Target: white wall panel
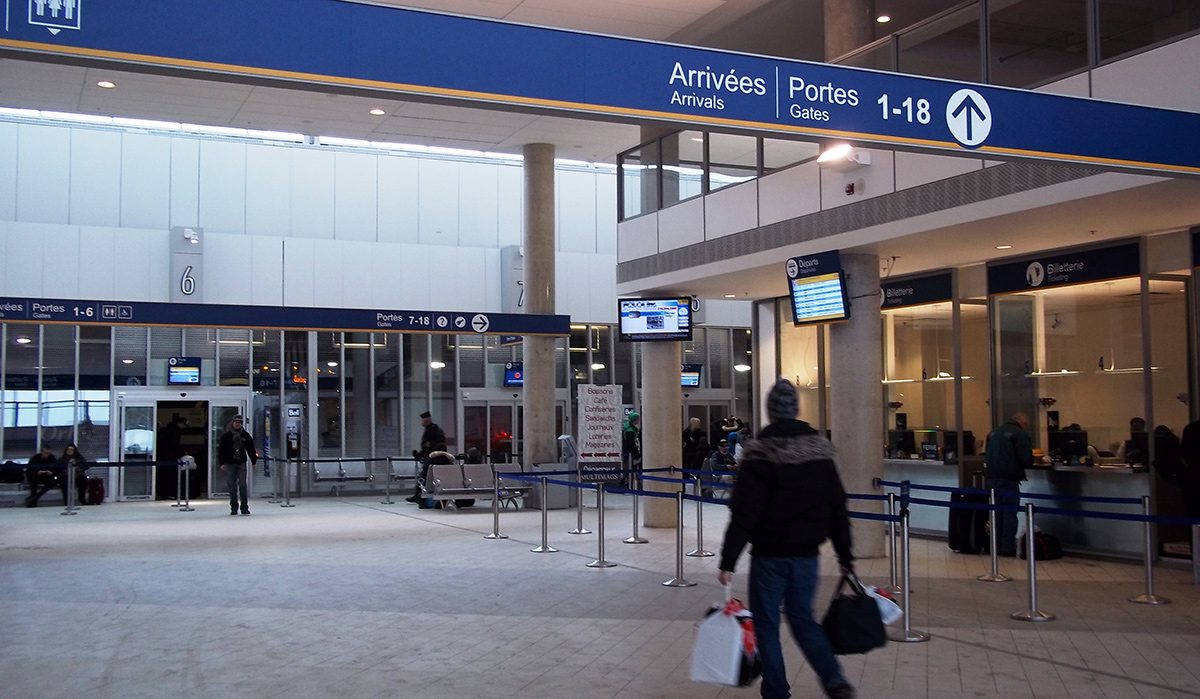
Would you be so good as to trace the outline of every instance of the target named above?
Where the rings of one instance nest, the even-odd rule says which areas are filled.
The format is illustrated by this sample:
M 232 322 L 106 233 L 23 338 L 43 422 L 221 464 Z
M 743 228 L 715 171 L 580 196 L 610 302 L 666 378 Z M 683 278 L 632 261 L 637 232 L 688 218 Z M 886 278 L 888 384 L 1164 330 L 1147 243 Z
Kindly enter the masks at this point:
M 1035 91 L 1053 94 L 1084 97 L 1090 96 L 1091 84 L 1089 72 L 1083 72 L 1043 86 L 1036 88 Z
M 180 137 L 171 138 L 170 171 L 170 226 L 199 226 L 199 141 Z
M 658 212 L 653 212 L 619 223 L 617 231 L 618 248 L 618 260 L 623 262 L 656 254 L 658 250 Z
M 760 225 L 766 225 L 814 213 L 820 210 L 820 171 L 815 162 L 784 169 L 759 179 Z
M 347 308 L 371 308 L 373 304 L 373 285 L 367 275 L 372 269 L 372 252 L 375 245 L 371 242 L 340 242 L 338 246 L 341 251 L 341 261 L 342 305 Z M 337 268 L 329 267 L 329 273 L 335 272 Z
M 115 227 L 120 225 L 121 165 L 121 132 L 99 131 L 77 128 L 70 131 L 71 166 L 70 173 L 70 221 L 76 225 L 106 226 Z
M 160 293 L 155 294 L 153 286 L 159 275 L 154 272 L 154 268 L 161 269 L 164 277 L 170 275 L 165 252 L 162 256 L 155 256 L 156 248 L 153 238 L 148 231 L 135 229 L 114 230 L 114 259 L 117 272 L 114 285 L 114 295 L 117 299 L 136 301 L 164 300 L 169 291 L 166 278 L 162 280 Z
M 588 253 L 595 252 L 597 247 L 596 238 L 596 178 L 594 173 L 559 170 L 556 179 L 556 189 L 557 249 L 561 251 Z
M 370 307 L 379 309 L 412 310 L 417 308 L 404 303 L 417 296 L 412 293 L 412 280 L 408 274 L 409 268 L 418 265 L 406 265 L 403 245 L 378 243 L 374 246 L 370 261 L 370 275 L 365 281 L 369 283 L 371 288 L 371 300 Z M 427 274 L 419 297 L 424 303 L 428 300 Z
M 700 243 L 705 240 L 705 214 L 706 202 L 704 197 L 698 197 L 676 204 L 659 212 L 659 248 L 660 252 Z
M 458 244 L 462 246 L 479 247 L 497 247 L 499 237 L 499 193 L 498 166 L 493 164 L 475 163 L 461 163 L 459 167 L 459 200 L 458 209 L 459 229 Z
M 587 323 L 603 323 L 616 324 L 618 320 L 616 300 L 616 257 L 614 253 L 609 255 L 590 255 L 586 261 L 590 273 L 589 280 L 589 288 L 590 310 L 586 318 Z
M 471 310 L 485 297 L 486 287 L 484 280 L 486 274 L 485 265 L 486 259 L 481 248 L 457 248 L 438 245 L 425 248 L 431 270 L 429 285 L 432 309 L 437 310 Z
M 91 265 L 85 261 L 81 262 L 77 252 L 79 248 L 79 228 L 75 226 L 53 226 L 40 235 L 43 252 L 43 260 L 44 294 L 49 297 L 70 299 L 79 298 L 80 281 L 79 276 L 83 273 L 91 273 Z
M 7 250 L 8 232 L 8 222 L 0 219 L 0 253 L 5 253 L 5 259 L 0 261 L 0 296 L 4 296 L 9 295 L 7 288 L 7 266 L 6 262 L 8 258 Z
M 283 303 L 287 306 L 300 306 L 311 307 L 316 305 L 315 283 L 316 263 L 315 241 L 311 239 L 289 238 L 283 242 Z
M 206 233 L 244 234 L 246 222 L 246 145 L 241 143 L 231 143 L 220 141 L 202 141 L 200 145 L 199 214 L 199 226 L 204 228 Z
M 7 233 L 4 250 L 5 256 L 4 263 L 7 291 L 7 295 L 50 296 L 46 287 L 47 280 L 44 271 L 47 265 L 45 248 L 42 243 L 43 239 L 62 226 L 25 222 L 10 222 L 7 227 Z
M 119 230 L 87 227 L 80 229 L 78 253 L 79 265 L 81 271 L 78 298 L 85 299 L 108 300 L 115 299 L 115 278 L 121 274 L 127 274 L 128 270 L 118 268 L 116 264 L 116 240 Z
M 252 292 L 250 299 L 244 303 L 267 306 L 277 306 L 283 304 L 283 239 L 275 237 L 250 236 L 253 271 L 251 276 Z
M 434 294 L 431 280 L 436 279 L 439 288 L 446 283 L 447 275 L 442 269 L 434 270 L 427 264 L 413 264 L 412 260 L 426 260 L 427 248 L 414 244 L 400 244 L 402 266 L 391 268 L 390 273 L 399 276 L 401 284 L 401 299 L 397 305 L 400 310 L 426 310 L 434 308 Z
M 454 246 L 458 244 L 458 203 L 460 196 L 458 185 L 458 163 L 446 161 L 422 160 L 419 165 L 420 179 L 418 195 L 418 241 L 422 244 Z
M 70 164 L 70 147 L 67 129 L 35 125 L 20 125 L 17 159 L 17 189 L 16 220 L 28 222 L 65 224 L 69 222 Z
M 150 286 L 149 301 L 170 302 L 170 293 L 173 283 L 171 276 L 169 263 L 170 249 L 169 231 L 152 230 L 133 230 L 134 235 L 144 236 L 143 243 L 149 251 L 151 262 L 150 269 L 146 270 Z M 120 229 L 124 231 L 130 229 Z
M 617 182 L 615 174 L 607 173 L 600 173 L 596 178 L 597 220 L 597 252 L 610 255 L 616 255 L 617 223 Z
M 204 239 L 203 294 L 204 303 L 231 304 L 252 304 L 254 285 L 252 279 L 256 272 L 257 262 L 253 257 L 253 237 L 230 234 L 211 234 L 206 232 Z
M 346 245 L 332 240 L 315 240 L 314 245 L 314 271 L 313 284 L 315 305 L 321 307 L 344 307 L 344 291 L 342 275 L 343 267 L 343 255 Z
M 378 160 L 378 194 L 377 198 L 378 214 L 378 227 L 377 238 L 379 242 L 404 243 L 415 243 L 418 239 L 418 187 L 419 167 L 416 158 L 392 156 L 380 156 Z
M 247 146 L 246 159 L 246 231 L 247 235 L 286 236 L 291 232 L 291 217 L 292 149 L 253 144 Z
M 120 223 L 122 227 L 170 229 L 171 178 L 171 138 L 167 136 L 136 133 L 125 133 L 121 141 Z
M 297 149 L 293 151 L 292 172 L 292 196 L 291 235 L 295 237 L 327 239 L 333 239 L 335 221 L 334 208 L 335 196 L 334 153 L 309 149 Z
M 523 193 L 524 183 L 522 167 L 501 166 L 498 171 L 499 201 L 498 205 L 499 233 L 499 247 L 523 244 L 524 216 Z
M 16 220 L 17 174 L 19 128 L 17 124 L 0 122 L 0 221 Z
M 829 169 L 822 170 L 821 185 L 822 209 L 825 210 L 860 202 L 867 198 L 872 198 L 895 192 L 894 151 L 869 150 L 871 161 L 869 166 L 846 172 L 836 172 Z M 855 194 L 846 195 L 845 189 L 850 183 L 855 183 Z
M 474 306 L 469 309 L 493 313 L 502 311 L 501 253 L 499 248 L 486 248 L 482 249 L 484 255 L 485 283 L 484 297 Z
M 900 190 L 965 174 L 982 168 L 982 160 L 977 158 L 944 156 L 899 152 L 895 152 L 895 167 L 896 189 Z
M 758 195 L 757 180 L 723 188 L 707 196 L 705 208 L 705 237 L 709 240 L 753 228 L 758 225 L 757 212 Z
M 369 154 L 338 152 L 335 158 L 335 237 L 340 240 L 373 241 L 377 240 L 377 198 L 378 194 L 377 177 L 377 157 Z
M 1092 96 L 1101 99 L 1190 111 L 1200 111 L 1200 49 L 1200 35 L 1198 35 L 1151 50 L 1111 64 L 1101 66 L 1092 71 Z

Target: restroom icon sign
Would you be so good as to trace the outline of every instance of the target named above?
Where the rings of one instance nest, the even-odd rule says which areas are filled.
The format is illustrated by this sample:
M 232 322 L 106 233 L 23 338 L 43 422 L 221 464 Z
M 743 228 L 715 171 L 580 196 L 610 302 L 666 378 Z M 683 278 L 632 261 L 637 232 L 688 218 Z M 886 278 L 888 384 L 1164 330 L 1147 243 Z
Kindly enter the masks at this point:
M 57 35 L 63 29 L 76 30 L 81 30 L 81 5 L 83 0 L 29 0 L 29 7 L 28 20 L 31 25 L 44 26 L 53 34 Z

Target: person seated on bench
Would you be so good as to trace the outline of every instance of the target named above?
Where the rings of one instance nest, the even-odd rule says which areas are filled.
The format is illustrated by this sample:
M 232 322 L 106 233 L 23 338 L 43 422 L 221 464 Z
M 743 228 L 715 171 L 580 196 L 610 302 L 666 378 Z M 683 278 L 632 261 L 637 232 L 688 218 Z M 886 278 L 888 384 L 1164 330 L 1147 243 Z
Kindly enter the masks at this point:
M 710 456 L 713 465 L 712 467 L 715 476 L 728 476 L 737 471 L 737 463 L 733 453 L 731 453 L 728 440 L 723 439 L 718 442 L 718 448 Z
M 35 508 L 41 496 L 58 484 L 62 491 L 65 505 L 67 498 L 67 488 L 65 466 L 58 461 L 48 444 L 43 444 L 40 452 L 34 455 L 29 459 L 26 475 L 30 488 L 30 495 L 26 498 L 25 507 Z

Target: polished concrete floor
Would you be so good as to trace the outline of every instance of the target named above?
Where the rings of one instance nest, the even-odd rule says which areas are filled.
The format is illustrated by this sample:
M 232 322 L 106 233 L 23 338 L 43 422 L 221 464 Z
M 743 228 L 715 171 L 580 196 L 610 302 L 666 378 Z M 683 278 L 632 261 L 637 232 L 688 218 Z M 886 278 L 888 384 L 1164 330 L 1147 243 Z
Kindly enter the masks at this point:
M 693 625 L 720 595 L 714 558 L 684 558 L 685 575 L 696 587 L 670 589 L 660 584 L 675 574 L 674 530 L 643 530 L 652 543 L 626 546 L 631 512 L 627 499 L 611 497 L 606 509 L 608 570 L 585 567 L 597 556 L 597 535 L 569 535 L 577 520 L 574 509 L 549 513 L 549 540 L 559 553 L 531 553 L 541 538 L 539 511 L 504 511 L 500 525 L 508 540 L 485 540 L 493 521 L 486 503 L 464 512 L 419 509 L 409 503 L 381 504 L 379 496 L 300 499 L 292 510 L 256 500 L 251 517 L 230 517 L 225 502 L 204 501 L 185 514 L 164 503 L 108 503 L 64 517 L 59 507 L 0 509 L 0 696 L 16 699 L 43 697 L 399 697 L 502 698 L 754 697 L 759 691 L 693 684 L 686 679 Z M 931 634 L 929 643 L 892 643 L 865 656 L 843 658 L 844 668 L 863 697 L 1200 697 L 1200 592 L 1188 570 L 1158 567 L 1155 591 L 1173 601 L 1160 607 L 1127 602 L 1144 588 L 1142 566 L 1072 558 L 1038 564 L 1039 608 L 1058 617 L 1040 625 L 1009 620 L 1009 613 L 1029 608 L 1022 564 L 1005 559 L 1001 569 L 1018 580 L 1003 584 L 978 582 L 990 563 L 986 557 L 953 554 L 938 540 L 913 540 L 913 627 Z M 789 639 L 784 646 L 795 697 L 820 696 L 812 674 Z M 707 505 L 704 543 L 717 549 L 727 518 L 723 506 Z M 861 561 L 859 572 L 869 583 L 887 583 L 887 561 Z M 826 553 L 819 609 L 831 593 L 833 563 Z M 695 547 L 694 514 L 688 505 L 685 546 Z M 597 510 L 586 510 L 585 525 L 595 530 Z

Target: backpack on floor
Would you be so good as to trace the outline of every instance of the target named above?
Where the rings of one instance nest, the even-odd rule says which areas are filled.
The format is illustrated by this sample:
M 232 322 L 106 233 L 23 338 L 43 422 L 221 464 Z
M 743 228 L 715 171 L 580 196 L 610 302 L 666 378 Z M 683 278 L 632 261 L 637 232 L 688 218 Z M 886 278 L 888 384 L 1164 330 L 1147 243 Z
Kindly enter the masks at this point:
M 1063 552 L 1059 539 L 1053 535 L 1038 531 L 1034 535 L 1034 550 L 1035 560 L 1055 560 L 1063 557 Z M 1017 553 L 1020 559 L 1026 559 L 1027 544 L 1024 534 L 1019 539 L 1017 545 Z

